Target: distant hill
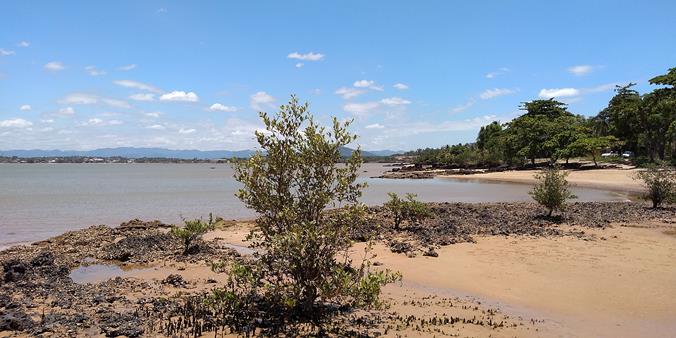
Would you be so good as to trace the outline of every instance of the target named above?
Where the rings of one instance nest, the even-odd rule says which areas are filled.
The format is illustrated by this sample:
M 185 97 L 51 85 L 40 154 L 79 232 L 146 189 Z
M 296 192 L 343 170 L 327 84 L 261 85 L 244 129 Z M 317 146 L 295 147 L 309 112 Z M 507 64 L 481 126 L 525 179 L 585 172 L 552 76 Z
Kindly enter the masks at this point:
M 156 158 L 201 159 L 209 159 L 232 158 L 234 157 L 245 158 L 252 156 L 255 152 L 254 150 L 240 150 L 236 151 L 222 150 L 207 151 L 195 150 L 175 150 L 160 148 L 117 147 L 119 148 L 104 148 L 85 151 L 65 150 L 41 150 L 37 149 L 29 150 L 0 150 L 0 156 L 10 157 L 14 156 L 27 158 L 34 157 L 67 157 L 72 156 L 95 157 L 112 157 L 141 158 L 145 157 Z M 380 151 L 362 151 L 363 156 L 368 157 L 389 156 L 399 152 L 388 150 L 382 150 Z M 348 156 L 352 154 L 353 149 L 342 147 L 340 151 L 342 156 Z
M 0 156 L 35 157 L 63 157 L 74 156 L 97 157 L 116 157 L 135 158 L 152 157 L 156 158 L 201 159 L 213 159 L 239 157 L 249 157 L 256 152 L 252 150 L 229 151 L 225 150 L 206 151 L 194 150 L 173 150 L 161 148 L 148 148 L 121 147 L 117 148 L 105 148 L 86 151 L 60 150 L 14 150 L 0 151 Z

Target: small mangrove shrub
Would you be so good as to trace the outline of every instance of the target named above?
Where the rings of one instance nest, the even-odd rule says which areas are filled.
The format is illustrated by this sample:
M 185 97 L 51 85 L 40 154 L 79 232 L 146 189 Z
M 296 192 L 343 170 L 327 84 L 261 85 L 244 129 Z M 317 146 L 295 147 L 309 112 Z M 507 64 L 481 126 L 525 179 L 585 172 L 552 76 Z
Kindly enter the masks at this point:
M 652 166 L 643 171 L 637 172 L 634 178 L 635 179 L 641 180 L 646 187 L 647 191 L 644 196 L 648 200 L 652 201 L 652 208 L 658 208 L 665 202 L 673 202 L 676 197 L 676 169 L 666 167 Z
M 535 175 L 536 183 L 532 190 L 529 193 L 536 202 L 548 210 L 548 217 L 551 217 L 554 211 L 561 211 L 565 210 L 565 205 L 567 200 L 577 198 L 569 189 L 569 185 L 566 179 L 568 175 L 568 173 L 559 169 L 560 168 L 554 166 L 552 167 L 544 168 L 541 172 Z
M 361 262 L 354 262 L 348 251 L 352 244 L 350 237 L 352 227 L 365 217 L 365 207 L 358 202 L 364 184 L 356 182 L 362 161 L 361 153 L 358 149 L 345 159 L 341 156 L 341 149 L 354 141 L 357 137 L 348 131 L 349 122 L 340 122 L 334 118 L 331 126 L 327 128 L 317 124 L 305 104 L 300 104 L 294 95 L 289 103 L 281 106 L 276 116 L 260 113 L 266 131 L 255 133 L 261 150 L 249 159 L 235 164 L 235 179 L 244 185 L 237 193 L 238 198 L 260 215 L 247 239 L 256 251 L 251 259 L 238 260 L 227 267 L 217 264 L 213 266 L 216 270 L 227 269 L 229 281 L 214 293 L 210 301 L 221 322 L 236 332 L 248 334 L 256 331 L 273 335 L 280 333 L 297 324 L 320 325 L 339 309 L 347 309 L 377 305 L 381 286 L 399 279 L 401 275 L 387 271 L 372 271 L 369 257 L 365 254 Z
M 431 213 L 427 205 L 423 202 L 416 200 L 417 195 L 413 194 L 407 193 L 404 198 L 400 198 L 396 193 L 388 193 L 390 199 L 383 206 L 389 211 L 392 216 L 395 229 L 400 229 L 401 224 L 403 221 L 414 222 L 429 217 Z
M 173 226 L 170 231 L 170 234 L 180 239 L 184 246 L 183 255 L 189 254 L 195 242 L 201 239 L 204 234 L 214 229 L 214 220 L 212 215 L 210 212 L 208 222 L 204 222 L 202 219 L 184 220 L 184 227 Z

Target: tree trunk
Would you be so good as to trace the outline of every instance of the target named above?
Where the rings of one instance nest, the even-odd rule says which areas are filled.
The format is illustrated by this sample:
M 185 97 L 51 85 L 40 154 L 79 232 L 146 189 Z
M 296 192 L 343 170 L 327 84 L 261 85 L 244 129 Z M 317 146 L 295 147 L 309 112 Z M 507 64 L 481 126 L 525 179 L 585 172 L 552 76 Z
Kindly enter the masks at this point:
M 548 217 L 551 217 L 553 212 L 553 208 L 550 208 L 548 213 Z

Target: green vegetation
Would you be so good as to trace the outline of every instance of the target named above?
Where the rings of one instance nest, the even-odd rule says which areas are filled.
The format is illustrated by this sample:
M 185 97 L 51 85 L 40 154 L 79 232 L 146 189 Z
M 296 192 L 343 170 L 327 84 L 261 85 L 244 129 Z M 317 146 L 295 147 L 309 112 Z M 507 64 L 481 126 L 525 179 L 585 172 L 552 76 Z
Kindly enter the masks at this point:
M 204 222 L 202 219 L 184 220 L 185 226 L 183 227 L 173 226 L 170 231 L 172 235 L 180 239 L 184 245 L 183 255 L 189 254 L 194 244 L 197 240 L 201 239 L 202 235 L 214 229 L 214 222 L 212 214 L 210 213 L 208 222 Z
M 651 166 L 646 170 L 637 173 L 635 178 L 643 181 L 647 189 L 647 192 L 644 198 L 651 200 L 654 208 L 658 208 L 665 202 L 673 202 L 676 197 L 676 171 L 670 168 L 655 166 Z
M 400 198 L 396 193 L 388 193 L 390 200 L 383 205 L 392 215 L 395 229 L 399 230 L 402 221 L 414 222 L 430 216 L 431 212 L 425 203 L 416 200 L 416 194 L 406 194 L 404 199 Z
M 632 153 L 631 159 L 638 163 L 669 160 L 676 165 L 676 68 L 672 68 L 665 74 L 652 78 L 650 84 L 663 86 L 643 95 L 631 88 L 636 84 L 616 87 L 616 95 L 609 101 L 608 105 L 595 116 L 589 118 L 569 112 L 566 104 L 553 99 L 524 102 L 521 107 L 524 114 L 505 124 L 494 122 L 481 128 L 475 143 L 446 146 L 436 149 L 420 149 L 406 155 L 416 155 L 418 164 L 449 168 L 460 167 L 492 167 L 502 165 L 522 166 L 527 164 L 534 165 L 537 159 L 546 158 L 552 164 L 564 159 L 567 163 L 570 158 L 590 156 L 596 165 L 601 153 L 607 151 L 614 151 L 619 155 L 626 150 Z
M 563 211 L 565 208 L 565 204 L 568 199 L 576 198 L 577 197 L 568 190 L 568 183 L 566 179 L 568 173 L 560 170 L 556 167 L 550 167 L 544 169 L 539 173 L 535 175 L 537 182 L 533 188 L 529 193 L 535 201 L 548 210 L 548 217 L 552 217 L 553 211 Z
M 361 263 L 353 264 L 347 251 L 351 244 L 349 232 L 355 218 L 363 218 L 364 207 L 357 202 L 364 184 L 355 183 L 362 161 L 359 149 L 341 164 L 340 148 L 356 140 L 356 136 L 348 132 L 349 122 L 342 123 L 334 118 L 331 128 L 327 129 L 316 124 L 306 104 L 300 105 L 294 95 L 288 104 L 281 106 L 276 116 L 259 113 L 267 130 L 255 134 L 262 150 L 248 160 L 237 163 L 235 178 L 245 186 L 236 194 L 242 201 L 260 215 L 249 237 L 253 247 L 258 249 L 253 260 L 244 260 L 230 266 L 229 282 L 212 297 L 214 309 L 222 315 L 224 323 L 236 331 L 248 333 L 258 329 L 274 334 L 293 323 L 308 322 L 318 325 L 336 309 L 377 305 L 381 286 L 399 279 L 401 275 L 388 272 L 372 272 L 366 253 Z M 339 208 L 330 212 L 326 209 Z

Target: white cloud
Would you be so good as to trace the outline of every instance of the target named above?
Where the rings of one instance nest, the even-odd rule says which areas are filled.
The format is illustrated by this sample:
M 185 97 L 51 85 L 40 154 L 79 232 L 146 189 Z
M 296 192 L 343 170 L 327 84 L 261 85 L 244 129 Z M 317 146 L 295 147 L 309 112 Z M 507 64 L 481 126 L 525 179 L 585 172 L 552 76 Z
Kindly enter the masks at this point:
M 366 92 L 367 91 L 354 88 L 342 87 L 335 91 L 335 94 L 342 96 L 345 99 L 350 99 L 366 93 Z
M 196 129 L 191 129 L 193 128 L 188 129 L 184 128 L 179 129 L 179 134 L 191 134 L 196 132 Z
M 512 94 L 516 92 L 516 90 L 504 88 L 493 88 L 495 89 L 491 89 L 487 90 L 480 94 L 480 98 L 484 100 L 491 99 L 500 96 Z
M 548 99 L 551 98 L 561 98 L 579 96 L 581 93 L 579 89 L 573 88 L 555 88 L 551 89 L 544 89 L 540 90 L 539 95 L 540 98 Z
M 577 76 L 580 76 L 585 75 L 593 71 L 594 67 L 590 65 L 578 65 L 570 67 L 567 70 L 568 72 Z
M 272 96 L 263 91 L 260 91 L 250 96 L 250 106 L 255 110 L 260 111 L 264 110 L 263 106 L 267 107 L 271 107 L 275 100 Z
M 296 69 L 297 68 L 302 68 L 304 65 L 304 63 L 299 63 L 301 62 L 295 64 Z
M 353 83 L 353 86 L 359 88 L 367 88 L 379 91 L 383 91 L 383 87 L 381 86 L 376 85 L 374 81 L 370 80 L 358 80 Z
M 126 101 L 108 98 L 98 96 L 98 95 L 83 93 L 72 93 L 58 101 L 62 104 L 70 104 L 85 105 L 102 103 L 108 105 L 119 108 L 129 108 L 131 107 Z
M 214 103 L 216 104 L 212 104 L 209 108 L 210 111 L 216 111 L 229 112 L 233 112 L 237 111 L 237 107 L 231 106 L 226 106 L 222 104 L 218 103 Z
M 511 71 L 509 68 L 503 67 L 496 71 L 490 72 L 485 75 L 486 78 L 491 79 L 492 79 L 498 76 L 502 75 Z
M 118 68 L 118 70 L 123 71 L 129 71 L 134 69 L 138 66 L 135 64 L 130 64 L 128 65 L 122 66 Z
M 14 128 L 23 129 L 32 127 L 33 123 L 24 119 L 20 118 L 16 118 L 14 119 L 4 120 L 0 120 L 0 127 L 5 128 Z
M 160 130 L 164 130 L 166 129 L 165 126 L 159 124 L 155 124 L 146 127 L 147 129 Z
M 451 111 L 453 113 L 459 113 L 464 111 L 468 109 L 474 105 L 475 101 L 474 99 L 470 99 L 465 103 L 452 108 Z
M 386 98 L 381 100 L 381 103 L 392 106 L 403 105 L 407 105 L 411 103 L 411 101 L 397 97 L 393 97 L 389 98 Z
M 159 118 L 161 114 L 160 112 L 146 112 L 148 113 L 144 113 L 143 115 L 148 117 L 155 118 Z
M 53 71 L 60 71 L 64 69 L 66 67 L 60 62 L 56 61 L 52 61 L 44 65 L 44 67 L 46 70 Z
M 41 119 L 40 122 L 43 123 L 53 123 L 56 121 L 53 119 Z
M 136 89 L 144 91 L 148 91 L 154 93 L 162 93 L 162 90 L 151 85 L 131 80 L 118 80 L 113 82 L 116 84 L 124 87 Z
M 26 41 L 22 41 L 17 44 L 20 47 L 25 48 L 30 46 L 30 42 Z
M 198 102 L 199 98 L 196 93 L 192 92 L 178 91 L 174 91 L 167 93 L 160 96 L 160 101 L 171 101 L 192 102 Z
M 57 114 L 63 116 L 71 116 L 75 115 L 75 110 L 71 107 L 63 107 L 65 108 L 60 108 Z
M 80 93 L 73 93 L 68 95 L 59 101 L 59 103 L 66 104 L 96 104 L 99 100 L 98 96 L 90 94 Z
M 609 84 L 605 84 L 590 88 L 586 88 L 585 92 L 594 93 L 604 92 L 609 91 L 615 89 L 617 85 L 622 85 L 618 83 L 607 83 Z
M 364 103 L 351 103 L 345 104 L 343 108 L 345 111 L 357 116 L 365 115 L 381 105 L 377 102 L 366 102 Z
M 136 94 L 130 95 L 129 98 L 130 99 L 138 101 L 154 101 L 154 98 L 155 94 L 149 93 L 138 93 Z
M 0 56 L 7 56 L 14 55 L 15 53 L 15 52 L 11 50 L 7 50 L 3 49 L 0 48 Z
M 316 53 L 312 52 L 304 54 L 301 54 L 297 52 L 294 52 L 287 55 L 288 59 L 295 59 L 305 61 L 319 61 L 323 59 L 325 55 L 324 55 L 320 53 Z
M 20 110 L 23 111 L 29 111 L 33 108 L 30 105 L 26 104 L 21 106 L 20 105 Z
M 88 66 L 84 68 L 88 73 L 89 75 L 94 76 L 99 76 L 107 74 L 105 71 L 98 69 L 94 66 Z
M 93 118 L 89 119 L 85 122 L 80 123 L 81 126 L 103 126 L 118 125 L 123 124 L 123 122 L 119 120 L 103 120 L 99 118 Z
M 397 83 L 393 85 L 393 87 L 399 90 L 404 90 L 409 89 L 409 86 L 405 84 L 401 83 Z
M 385 126 L 378 123 L 374 123 L 376 124 L 370 124 L 366 126 L 365 125 L 365 129 L 381 129 L 385 128 Z

